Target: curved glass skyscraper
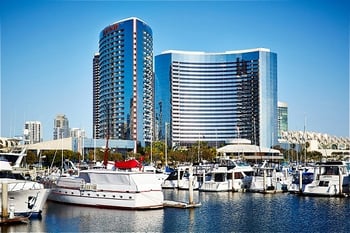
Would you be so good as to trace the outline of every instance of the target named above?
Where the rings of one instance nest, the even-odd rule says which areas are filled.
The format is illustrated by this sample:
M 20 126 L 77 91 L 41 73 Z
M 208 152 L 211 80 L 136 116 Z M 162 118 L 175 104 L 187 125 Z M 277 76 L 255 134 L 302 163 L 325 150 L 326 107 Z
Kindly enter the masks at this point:
M 99 71 L 98 84 L 98 94 L 93 100 L 98 102 L 94 108 L 94 114 L 99 114 L 93 118 L 98 120 L 94 123 L 94 129 L 99 131 L 95 133 L 97 138 L 102 138 L 108 135 L 112 139 L 128 139 L 140 141 L 142 144 L 151 141 L 153 116 L 153 43 L 152 30 L 146 23 L 139 19 L 133 17 L 116 22 L 106 27 L 101 31 L 99 39 L 99 48 L 98 67 Z
M 205 141 L 213 145 L 224 142 L 229 139 L 238 138 L 245 138 L 251 140 L 255 144 L 262 146 L 269 147 L 277 142 L 277 55 L 266 49 L 260 48 L 248 50 L 232 51 L 221 53 L 188 52 L 184 51 L 167 51 L 155 57 L 156 91 L 157 117 L 163 121 L 158 123 L 158 137 L 165 138 L 164 122 L 170 122 L 170 136 L 173 146 L 180 145 L 188 145 L 200 141 Z

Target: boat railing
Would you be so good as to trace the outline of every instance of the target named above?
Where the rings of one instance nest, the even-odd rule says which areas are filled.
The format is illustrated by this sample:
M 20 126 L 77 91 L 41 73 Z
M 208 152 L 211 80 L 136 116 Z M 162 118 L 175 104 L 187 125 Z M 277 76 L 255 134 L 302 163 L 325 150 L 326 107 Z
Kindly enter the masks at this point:
M 37 189 L 38 187 L 37 188 L 37 183 L 32 181 L 22 180 L 20 181 L 22 182 L 6 182 L 9 184 L 14 184 L 10 186 L 9 187 L 9 191 L 13 191 L 26 189 L 30 188 L 28 189 Z M 28 185 L 29 183 L 29 187 L 25 187 Z
M 96 191 L 97 189 L 97 185 L 95 184 L 88 183 L 84 183 L 80 185 L 80 190 L 91 191 Z

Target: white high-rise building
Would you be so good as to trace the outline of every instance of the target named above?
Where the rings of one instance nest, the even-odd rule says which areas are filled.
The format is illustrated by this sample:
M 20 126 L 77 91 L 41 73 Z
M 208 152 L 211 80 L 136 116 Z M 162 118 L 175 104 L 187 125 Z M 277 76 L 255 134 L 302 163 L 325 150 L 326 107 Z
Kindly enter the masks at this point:
M 70 137 L 69 122 L 67 117 L 63 114 L 58 114 L 55 119 L 54 122 L 54 128 L 53 139 L 55 140 L 63 138 L 67 138 Z
M 24 137 L 24 144 L 32 144 L 37 143 L 42 141 L 42 129 L 41 122 L 37 121 L 26 121 L 24 127 L 24 133 L 23 131 Z
M 86 134 L 84 129 L 76 128 L 71 128 L 70 131 L 70 137 L 77 138 L 85 138 L 86 136 Z

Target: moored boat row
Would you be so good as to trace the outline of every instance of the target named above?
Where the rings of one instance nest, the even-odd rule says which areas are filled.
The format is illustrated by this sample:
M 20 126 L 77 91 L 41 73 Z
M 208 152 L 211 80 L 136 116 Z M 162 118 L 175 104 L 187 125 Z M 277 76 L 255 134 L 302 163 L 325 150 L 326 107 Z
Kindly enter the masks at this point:
M 299 166 L 297 168 L 278 166 L 272 166 L 265 161 L 260 165 L 251 166 L 239 160 L 223 159 L 219 164 L 203 165 L 196 165 L 193 170 L 194 171 L 193 188 L 202 191 L 209 191 L 214 192 L 229 191 L 238 192 L 236 191 L 250 192 L 271 193 L 286 192 L 305 195 L 316 196 L 350 196 L 350 162 L 342 161 L 333 161 L 317 163 L 312 166 L 305 167 Z M 188 167 L 179 166 L 162 184 L 162 188 L 169 188 L 188 189 L 188 186 L 183 185 L 189 180 Z
M 170 188 L 198 190 L 204 192 L 252 192 L 271 193 L 286 192 L 307 195 L 330 196 L 350 196 L 350 161 L 335 161 L 318 163 L 311 167 L 300 167 L 294 168 L 278 165 L 273 165 L 265 161 L 260 165 L 252 166 L 241 160 L 220 157 L 213 163 L 208 163 L 182 166 L 178 166 L 170 173 L 158 173 L 153 166 L 146 166 L 134 159 L 116 163 L 109 169 L 103 166 L 83 170 L 79 170 L 77 174 L 65 173 L 49 174 L 41 179 L 42 183 L 26 179 L 15 172 L 3 153 L 0 163 L 0 182 L 4 185 L 0 193 L 7 192 L 9 203 L 6 208 L 12 216 L 23 216 L 40 215 L 46 200 L 69 204 L 109 208 L 144 210 L 162 208 L 166 205 L 162 189 Z M 19 162 L 16 158 L 12 164 L 16 164 Z M 3 203 L 1 209 L 6 207 Z

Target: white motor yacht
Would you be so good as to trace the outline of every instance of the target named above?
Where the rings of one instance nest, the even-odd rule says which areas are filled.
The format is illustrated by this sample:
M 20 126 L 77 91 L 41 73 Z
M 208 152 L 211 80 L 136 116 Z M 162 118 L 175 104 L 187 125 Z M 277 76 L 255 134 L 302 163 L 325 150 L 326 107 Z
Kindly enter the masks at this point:
M 133 170 L 127 167 L 129 165 L 123 165 L 122 169 L 117 169 L 113 170 L 107 169 L 97 169 L 81 170 L 78 176 L 65 176 L 59 177 L 52 187 L 52 190 L 48 198 L 49 200 L 57 202 L 71 204 L 104 208 L 133 209 L 151 209 L 162 208 L 164 199 L 161 187 L 161 183 L 155 173 L 142 172 L 142 169 Z
M 301 194 L 304 190 L 306 185 L 311 183 L 313 181 L 314 177 L 314 167 L 301 167 L 301 168 L 292 173 L 293 178 L 292 182 L 288 188 L 288 192 L 294 194 Z
M 201 191 L 209 191 L 213 192 L 228 191 L 233 191 L 235 192 L 244 190 L 244 184 L 243 180 L 248 176 L 251 176 L 253 172 L 253 168 L 246 163 L 240 160 L 225 159 L 221 159 L 218 165 L 217 163 L 209 173 L 205 175 L 205 178 L 199 189 Z
M 331 161 L 327 162 L 321 163 L 316 164 L 314 175 L 314 179 L 311 183 L 306 185 L 303 193 L 304 195 L 325 196 L 335 196 L 350 195 L 350 162 L 340 161 Z
M 244 181 L 244 185 L 247 191 L 254 192 L 269 193 L 284 192 L 288 191 L 288 188 L 292 182 L 292 176 L 288 174 L 288 170 L 280 171 L 277 167 L 268 166 L 267 161 L 263 161 L 265 162 L 259 167 L 254 167 L 254 175 L 249 177 L 249 176 L 245 177 Z
M 2 213 L 4 207 L 8 209 L 7 213 L 11 213 L 15 216 L 24 216 L 29 217 L 40 216 L 45 204 L 50 191 L 49 189 L 45 189 L 43 184 L 33 181 L 25 179 L 20 173 L 14 173 L 12 167 L 8 161 L 4 160 L 0 160 L 0 188 L 1 196 L 3 195 L 3 191 L 7 191 L 7 206 L 3 206 L 3 201 L 1 201 L 0 208 Z
M 199 185 L 199 182 L 196 174 L 190 173 L 190 165 L 180 165 L 168 175 L 168 176 L 162 183 L 162 188 L 167 189 L 176 189 L 176 188 L 184 190 L 188 190 L 189 188 L 189 179 L 191 174 L 195 177 L 192 179 L 193 189 L 198 189 Z M 193 172 L 193 167 L 192 170 Z

